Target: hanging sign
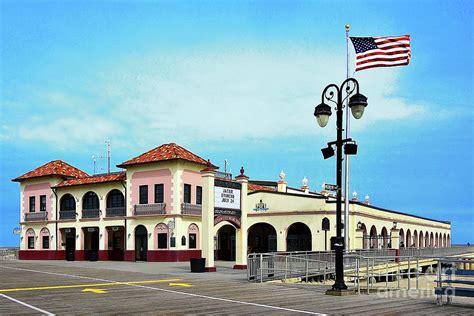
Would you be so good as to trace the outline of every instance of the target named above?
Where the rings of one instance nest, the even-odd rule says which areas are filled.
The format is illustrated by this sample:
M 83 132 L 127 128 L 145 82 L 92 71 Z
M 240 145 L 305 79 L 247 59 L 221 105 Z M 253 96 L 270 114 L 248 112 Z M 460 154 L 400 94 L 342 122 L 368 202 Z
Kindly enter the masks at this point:
M 325 184 L 324 187 L 325 190 L 328 191 L 336 191 L 338 190 L 338 186 L 337 185 L 329 184 Z

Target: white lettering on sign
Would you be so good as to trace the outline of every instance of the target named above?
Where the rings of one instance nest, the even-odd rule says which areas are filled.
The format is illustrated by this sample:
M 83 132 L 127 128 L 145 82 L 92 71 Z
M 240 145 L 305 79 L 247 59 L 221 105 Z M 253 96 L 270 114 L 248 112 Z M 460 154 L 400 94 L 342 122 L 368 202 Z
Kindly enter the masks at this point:
M 240 210 L 240 189 L 228 188 L 215 186 L 215 208 L 219 208 L 236 209 Z

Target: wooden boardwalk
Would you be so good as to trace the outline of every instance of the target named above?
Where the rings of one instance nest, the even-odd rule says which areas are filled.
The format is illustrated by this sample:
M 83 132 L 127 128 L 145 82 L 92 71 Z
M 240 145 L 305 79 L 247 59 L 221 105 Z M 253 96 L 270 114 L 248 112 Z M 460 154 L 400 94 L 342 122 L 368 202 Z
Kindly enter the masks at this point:
M 144 313 L 151 314 L 286 314 L 355 314 L 365 315 L 420 314 L 474 314 L 474 299 L 454 297 L 452 306 L 437 306 L 435 297 L 432 290 L 398 291 L 367 295 L 354 295 L 342 297 L 327 296 L 323 293 L 329 286 L 297 284 L 267 283 L 248 283 L 245 278 L 245 273 L 220 267 L 218 273 L 200 274 L 193 274 L 186 272 L 178 273 L 164 269 L 146 273 L 127 271 L 127 267 L 140 268 L 140 264 L 146 271 L 147 263 L 114 263 L 114 269 L 108 268 L 107 264 L 87 263 L 78 264 L 69 262 L 55 263 L 28 261 L 0 261 L 0 314 L 89 314 L 93 313 L 116 314 Z

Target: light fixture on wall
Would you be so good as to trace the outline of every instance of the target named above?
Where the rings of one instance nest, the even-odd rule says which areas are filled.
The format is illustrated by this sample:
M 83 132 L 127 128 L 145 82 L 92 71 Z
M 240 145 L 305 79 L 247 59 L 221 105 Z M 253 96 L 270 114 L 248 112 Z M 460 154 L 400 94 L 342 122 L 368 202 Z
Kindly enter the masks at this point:
M 128 236 L 129 239 L 131 237 L 131 233 L 129 233 Z
M 148 235 L 149 239 L 150 238 L 152 234 L 150 232 Z
M 397 222 L 395 221 L 393 221 L 393 229 L 396 229 L 397 227 Z
M 362 229 L 362 224 L 363 226 L 362 222 L 359 221 L 357 224 L 357 228 L 360 229 Z

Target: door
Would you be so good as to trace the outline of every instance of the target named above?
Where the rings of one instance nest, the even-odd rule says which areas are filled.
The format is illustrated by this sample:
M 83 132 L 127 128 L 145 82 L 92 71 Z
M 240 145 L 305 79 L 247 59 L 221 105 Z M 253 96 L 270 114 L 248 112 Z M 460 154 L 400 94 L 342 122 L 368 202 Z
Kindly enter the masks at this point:
M 145 227 L 141 225 L 136 228 L 135 233 L 135 246 L 136 260 L 139 261 L 146 261 L 147 259 L 147 231 Z
M 69 230 L 66 234 L 65 246 L 66 250 L 66 260 L 70 261 L 74 261 L 75 259 L 75 229 L 69 229 Z

